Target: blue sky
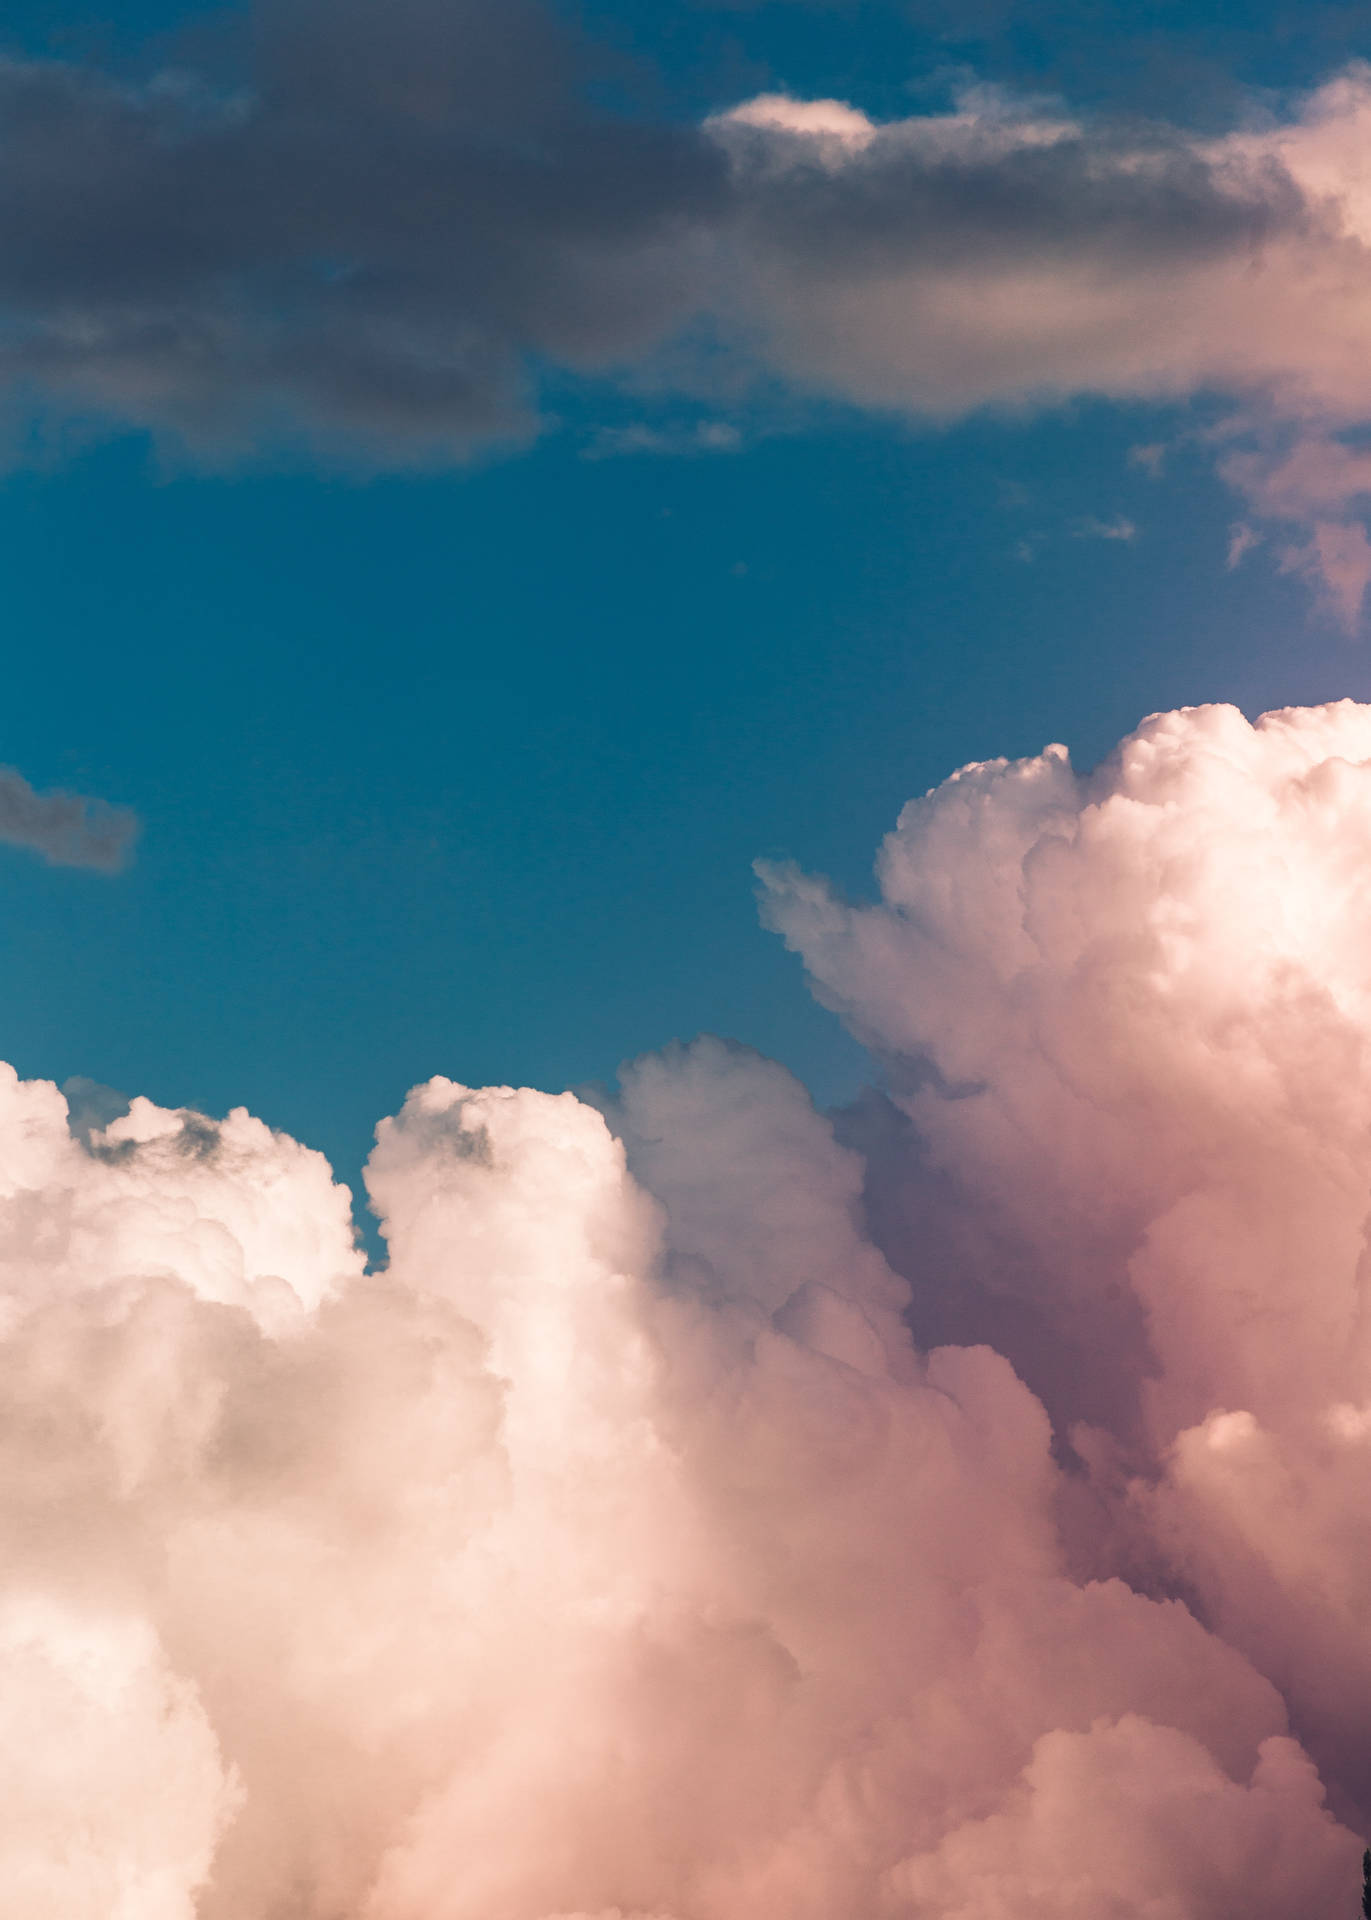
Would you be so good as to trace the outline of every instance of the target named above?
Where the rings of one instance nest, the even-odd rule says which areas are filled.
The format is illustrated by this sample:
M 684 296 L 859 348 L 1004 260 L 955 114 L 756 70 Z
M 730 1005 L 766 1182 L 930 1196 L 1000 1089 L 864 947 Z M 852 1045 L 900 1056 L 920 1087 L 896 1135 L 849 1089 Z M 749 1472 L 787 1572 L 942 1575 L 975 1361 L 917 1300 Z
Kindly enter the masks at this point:
M 784 373 L 750 385 L 669 375 L 668 327 L 643 349 L 524 354 L 542 429 L 410 460 L 345 458 L 230 434 L 229 452 L 119 402 L 102 410 L 23 373 L 13 384 L 0 514 L 10 673 L 0 757 L 32 781 L 132 806 L 143 823 L 135 860 L 115 876 L 45 864 L 26 848 L 0 849 L 10 911 L 1 953 L 6 1054 L 26 1075 L 79 1076 L 217 1113 L 240 1103 L 319 1147 L 354 1179 L 376 1120 L 427 1074 L 558 1087 L 611 1077 L 622 1058 L 705 1029 L 745 1040 L 790 1065 L 825 1103 L 850 1097 L 867 1070 L 858 1049 L 807 995 L 798 966 L 757 923 L 750 861 L 791 857 L 859 894 L 902 803 L 969 759 L 1031 752 L 1057 738 L 1089 765 L 1150 709 L 1221 698 L 1249 710 L 1371 692 L 1363 641 L 1323 611 L 1283 532 L 1226 569 L 1231 529 L 1245 514 L 1206 437 L 1223 410 L 1201 380 L 1171 395 L 1090 392 L 1025 407 L 1008 395 L 942 420 Z M 1141 17 L 1086 32 L 1071 11 L 987 10 L 985 31 L 956 37 L 893 6 L 604 6 L 585 9 L 588 42 L 634 58 L 599 63 L 603 111 L 671 126 L 761 91 L 843 99 L 879 120 L 943 109 L 957 68 L 1024 91 L 1060 86 L 1112 124 L 1165 109 L 1190 130 L 1287 110 L 1251 90 L 1313 86 L 1358 52 L 1320 17 L 1302 38 L 1249 31 L 1254 10 L 1157 10 L 1150 61 L 1124 59 Z M 241 57 L 241 24 L 148 5 L 110 26 L 95 9 L 24 4 L 8 12 L 12 48 L 140 81 L 168 52 L 227 74 Z M 700 424 L 726 427 L 722 446 L 702 447 Z

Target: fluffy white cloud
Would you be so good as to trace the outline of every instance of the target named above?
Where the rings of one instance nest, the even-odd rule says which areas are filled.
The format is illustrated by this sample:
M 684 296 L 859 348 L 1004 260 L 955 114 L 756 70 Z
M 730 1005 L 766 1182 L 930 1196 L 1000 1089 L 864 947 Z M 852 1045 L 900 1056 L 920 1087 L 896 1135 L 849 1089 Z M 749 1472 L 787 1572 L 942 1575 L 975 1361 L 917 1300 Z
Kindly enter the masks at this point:
M 1341 1568 L 1348 1488 L 1334 1481 L 1293 1520 L 1261 1450 L 1287 1448 L 1292 1408 L 1318 1403 L 1324 1452 L 1366 1446 L 1350 1363 L 1332 1372 L 1322 1295 L 1281 1339 L 1289 1377 L 1269 1383 L 1257 1332 L 1239 1368 L 1241 1317 L 1192 1230 L 1187 1303 L 1151 1195 L 1224 1124 L 1299 1130 L 1261 1066 L 1149 1159 L 1153 1107 L 1120 1206 L 1154 1227 L 1136 1284 L 1176 1303 L 1158 1344 L 1176 1375 L 1148 1385 L 1148 1433 L 1178 1441 L 1167 1479 L 1132 1524 L 1210 1548 L 1191 1576 L 1222 1599 L 1250 1549 L 1271 1571 L 1219 1636 L 1182 1603 L 1079 1564 L 1081 1477 L 1053 1462 L 1049 1413 L 990 1344 L 919 1351 L 906 1326 L 911 1294 L 863 1229 L 864 1166 L 780 1067 L 712 1040 L 634 1064 L 604 1115 L 571 1096 L 428 1082 L 380 1129 L 367 1180 L 391 1250 L 386 1271 L 366 1274 L 323 1161 L 238 1113 L 219 1126 L 136 1101 L 125 1118 L 73 1138 L 54 1087 L 0 1081 L 5 1397 L 0 1413 L 0 1653 L 17 1782 L 0 1803 L 0 1893 L 24 1919 L 255 1920 L 275 1911 L 376 1920 L 717 1920 L 1037 1914 L 1302 1918 L 1347 1896 L 1358 1843 L 1330 1814 L 1275 1681 L 1304 1698 L 1248 1616 L 1284 1645 L 1283 1564 Z M 916 940 L 905 906 L 852 914 L 798 890 L 783 909 L 803 942 L 824 915 L 834 978 L 876 927 L 883 971 L 861 986 L 869 1028 L 947 1026 L 945 1068 L 1051 1087 L 1058 1062 L 1022 1078 L 1043 1011 L 1013 981 L 1047 931 L 1025 932 L 1010 901 L 1035 821 L 1054 820 L 1069 857 L 1073 778 L 1062 759 L 966 774 L 919 814 L 930 853 L 911 865 L 909 822 L 886 857 L 892 898 L 930 887 Z M 1316 765 L 1332 740 L 1371 739 L 1371 714 L 1271 723 L 1255 770 L 1236 718 L 1177 719 L 1123 752 L 1177 839 L 1144 867 L 1179 871 L 1186 819 L 1202 910 L 1232 939 L 1275 916 L 1283 939 L 1314 955 L 1336 873 L 1353 912 L 1355 853 L 1307 876 L 1307 898 L 1284 909 L 1236 834 L 1226 901 L 1202 878 L 1206 828 L 1280 787 L 1269 767 L 1301 768 L 1308 843 L 1343 789 Z M 1095 1071 L 1116 1073 L 1115 1123 L 1045 1112 L 1050 1183 L 1022 1163 L 995 1090 L 948 1104 L 964 1123 L 929 1137 L 985 1175 L 974 1200 L 1063 1251 L 1119 1162 L 1155 1035 L 1124 1022 Z M 1157 943 L 1130 965 L 1137 906 L 1107 862 L 1078 884 L 1040 853 L 1070 951 L 1097 950 L 1098 989 L 1057 1009 L 1092 1059 L 1097 1002 L 1130 1013 L 1149 965 L 1195 1002 L 1172 1047 L 1196 1056 L 1225 979 L 1160 906 Z M 1249 1285 L 1278 1290 L 1305 1218 L 1296 1171 L 1282 1189 L 1297 1222 Z M 1216 1177 L 1210 1233 L 1263 1238 Z M 1146 799 L 1114 805 L 1126 846 L 1148 846 Z M 1094 1241 L 1084 1236 L 1061 1297 L 1086 1296 Z M 1330 1018 L 1293 990 L 1280 1005 L 1294 1020 Z M 1251 1414 L 1214 1411 L 1236 1376 Z M 1337 990 L 1361 991 L 1350 952 Z
M 905 1193 L 886 1242 L 926 1302 L 939 1285 L 915 1243 L 921 1223 L 949 1261 L 940 1283 L 970 1302 L 968 1321 L 1015 1356 L 1090 1469 L 1093 1497 L 1077 1508 L 1077 1540 L 1096 1566 L 1139 1568 L 1196 1596 L 1207 1621 L 1275 1681 L 1343 1793 L 1364 1796 L 1371 1680 L 1361 1616 L 1371 1581 L 1371 1541 L 1361 1499 L 1371 1444 L 1366 1175 L 1371 1123 L 1371 920 L 1361 876 L 1371 855 L 1371 710 L 1348 703 L 1247 721 L 1230 707 L 1154 716 L 1093 775 L 1076 776 L 1060 747 L 1027 762 L 973 765 L 906 810 L 880 857 L 881 903 L 852 908 L 800 875 L 769 873 L 772 917 L 804 955 L 822 993 L 886 1059 L 919 1148 L 893 1147 L 880 1179 Z
M 0 1781 L 5 1809 L 0 1825 L 0 1902 L 14 1916 L 66 1916 L 68 1920 L 192 1920 L 195 1893 L 207 1877 L 215 1844 L 236 1810 L 237 1796 L 193 1687 L 173 1676 L 145 1618 L 110 1607 L 86 1611 L 53 1589 L 28 1591 L 11 1575 L 0 1614 Z

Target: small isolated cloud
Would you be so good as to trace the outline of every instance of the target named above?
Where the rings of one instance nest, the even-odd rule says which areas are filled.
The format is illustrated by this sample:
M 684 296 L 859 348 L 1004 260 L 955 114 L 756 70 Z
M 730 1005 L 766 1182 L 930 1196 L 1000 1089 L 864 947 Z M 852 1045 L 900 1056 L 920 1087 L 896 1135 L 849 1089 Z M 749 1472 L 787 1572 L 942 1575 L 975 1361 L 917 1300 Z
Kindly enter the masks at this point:
M 1023 563 L 1033 563 L 1045 547 L 1062 538 L 1078 540 L 1100 540 L 1116 543 L 1132 543 L 1138 536 L 1138 528 L 1133 521 L 1120 514 L 1108 519 L 1088 515 L 1049 531 L 1040 527 L 1017 538 L 1010 549 L 1013 559 Z
M 1138 532 L 1136 523 L 1122 515 L 1117 515 L 1107 520 L 1092 516 L 1088 516 L 1075 522 L 1071 530 L 1073 537 L 1080 539 L 1097 539 L 1115 542 L 1131 542 L 1136 539 Z
M 139 826 L 132 810 L 89 797 L 60 790 L 38 793 L 18 771 L 0 766 L 0 841 L 36 852 L 51 864 L 89 868 L 107 872 L 118 871 L 128 858 Z
M 1144 470 L 1152 479 L 1160 479 L 1163 473 L 1167 454 L 1169 450 L 1165 443 L 1151 443 L 1133 446 L 1129 451 L 1128 456 L 1129 463 Z
M 1231 571 L 1237 568 L 1249 552 L 1262 544 L 1262 536 L 1247 522 L 1235 522 L 1230 530 L 1226 559 L 1227 569 Z
M 712 420 L 685 426 L 659 427 L 640 422 L 618 427 L 604 427 L 597 430 L 585 451 L 585 458 L 600 459 L 645 454 L 680 456 L 704 453 L 727 453 L 739 451 L 743 444 L 743 434 L 731 422 Z

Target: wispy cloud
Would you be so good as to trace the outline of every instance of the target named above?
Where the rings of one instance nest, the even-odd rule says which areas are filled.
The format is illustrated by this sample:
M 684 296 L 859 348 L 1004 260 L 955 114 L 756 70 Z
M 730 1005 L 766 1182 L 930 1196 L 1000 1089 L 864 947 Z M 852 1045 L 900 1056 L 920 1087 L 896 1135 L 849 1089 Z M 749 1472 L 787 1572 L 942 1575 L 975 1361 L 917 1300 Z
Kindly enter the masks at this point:
M 1033 563 L 1045 547 L 1062 538 L 1077 540 L 1099 540 L 1111 543 L 1132 544 L 1139 536 L 1139 528 L 1133 520 L 1121 513 L 1108 518 L 1091 515 L 1078 518 L 1061 527 L 1050 529 L 1040 526 L 1017 538 L 1011 549 L 1012 558 L 1024 563 Z
M 1322 610 L 1348 633 L 1356 628 L 1371 582 L 1371 543 L 1363 526 L 1358 522 L 1341 519 L 1315 522 L 1306 541 L 1288 546 L 1282 553 L 1281 570 L 1306 577 Z
M 1128 459 L 1130 465 L 1144 469 L 1152 479 L 1160 479 L 1164 471 L 1168 447 L 1163 443 L 1150 443 L 1136 445 L 1129 449 Z
M 36 852 L 50 863 L 113 872 L 127 863 L 138 828 L 137 818 L 131 810 L 88 797 L 60 790 L 38 793 L 16 769 L 0 767 L 0 841 Z
M 1135 522 L 1120 514 L 1106 520 L 1095 516 L 1087 516 L 1076 521 L 1071 528 L 1072 536 L 1078 539 L 1095 539 L 1113 542 L 1132 542 L 1137 538 L 1138 530 Z
M 624 426 L 602 427 L 596 431 L 585 450 L 586 458 L 598 459 L 640 454 L 672 455 L 676 456 L 703 453 L 729 453 L 738 451 L 744 442 L 740 428 L 726 421 L 711 420 L 687 425 L 655 426 L 645 422 L 635 422 Z

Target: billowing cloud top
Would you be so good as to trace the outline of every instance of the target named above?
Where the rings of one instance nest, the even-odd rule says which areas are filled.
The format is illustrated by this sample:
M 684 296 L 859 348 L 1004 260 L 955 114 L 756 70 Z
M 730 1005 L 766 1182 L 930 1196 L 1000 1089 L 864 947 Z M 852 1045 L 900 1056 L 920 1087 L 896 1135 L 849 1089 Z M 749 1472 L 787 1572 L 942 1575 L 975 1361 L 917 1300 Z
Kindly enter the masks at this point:
M 1227 708 L 1156 717 L 1085 779 L 1062 752 L 969 768 L 908 809 L 882 855 L 880 903 L 852 908 L 797 874 L 770 874 L 771 911 L 827 996 L 887 1061 L 893 1093 L 829 1124 L 782 1068 L 713 1040 L 635 1063 L 602 1112 L 571 1096 L 429 1081 L 379 1131 L 367 1179 L 391 1261 L 367 1274 L 324 1161 L 239 1113 L 220 1125 L 139 1102 L 104 1128 L 47 1085 L 0 1078 L 3 1571 L 0 1575 L 0 1907 L 39 1920 L 253 1920 L 275 1911 L 381 1920 L 824 1920 L 838 1912 L 911 1920 L 1302 1919 L 1355 1899 L 1371 1722 L 1364 1616 L 1371 1334 L 1365 1299 L 1371 710 L 1347 705 L 1247 722 Z

